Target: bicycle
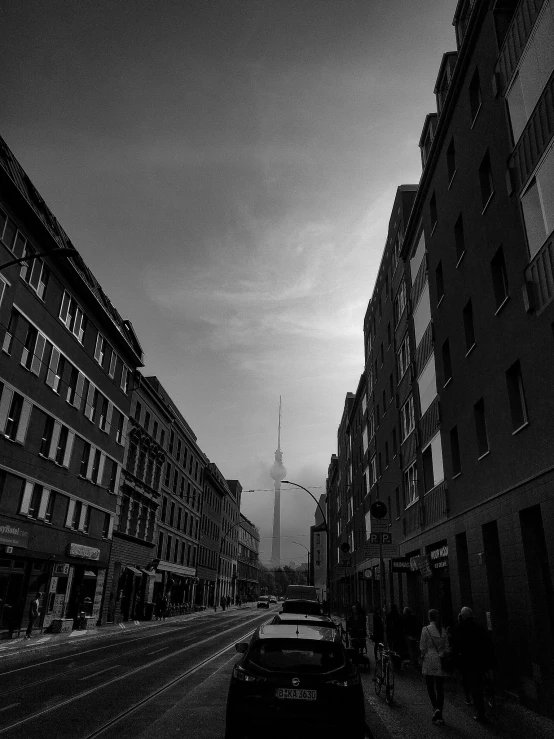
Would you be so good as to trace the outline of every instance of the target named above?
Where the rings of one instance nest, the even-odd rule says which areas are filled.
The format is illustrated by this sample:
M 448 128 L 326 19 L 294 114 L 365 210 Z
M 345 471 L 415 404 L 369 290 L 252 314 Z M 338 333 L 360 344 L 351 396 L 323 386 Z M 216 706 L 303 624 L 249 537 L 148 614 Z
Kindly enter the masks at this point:
M 385 686 L 385 699 L 388 705 L 393 703 L 394 698 L 395 676 L 394 666 L 392 661 L 392 657 L 397 655 L 394 651 L 387 648 L 383 643 L 378 643 L 378 656 L 375 667 L 375 671 L 373 680 L 376 695 L 380 695 L 383 685 Z

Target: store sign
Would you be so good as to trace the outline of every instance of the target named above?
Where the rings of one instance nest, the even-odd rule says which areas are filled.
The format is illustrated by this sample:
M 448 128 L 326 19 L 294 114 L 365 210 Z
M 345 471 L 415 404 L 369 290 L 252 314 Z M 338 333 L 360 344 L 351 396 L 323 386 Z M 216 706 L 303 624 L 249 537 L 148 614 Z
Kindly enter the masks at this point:
M 446 545 L 430 552 L 431 561 L 432 560 L 436 560 L 442 558 L 447 558 L 448 556 L 448 546 Z
M 393 572 L 397 572 L 410 571 L 411 569 L 411 563 L 409 558 L 394 558 L 391 560 L 392 564 L 392 568 Z
M 17 523 L 12 522 L 6 519 L 0 518 L 0 543 L 9 546 L 14 546 L 26 548 L 28 546 L 29 530 Z
M 89 559 L 94 560 L 99 560 L 100 556 L 100 549 L 87 546 L 75 543 L 69 543 L 69 550 L 68 554 L 72 557 Z
M 421 574 L 424 579 L 432 577 L 433 572 L 431 564 L 431 558 L 427 555 L 421 555 L 414 558 L 417 568 Z

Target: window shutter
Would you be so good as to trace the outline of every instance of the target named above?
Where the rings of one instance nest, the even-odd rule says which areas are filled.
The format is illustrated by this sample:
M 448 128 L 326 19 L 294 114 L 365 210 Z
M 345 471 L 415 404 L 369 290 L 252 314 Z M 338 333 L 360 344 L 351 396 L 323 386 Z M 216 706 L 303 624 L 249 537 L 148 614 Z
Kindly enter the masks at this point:
M 38 376 L 40 373 L 44 351 L 46 344 L 46 339 L 44 335 L 40 333 L 38 333 L 31 365 L 31 371 Z
M 86 474 L 86 478 L 90 480 L 92 472 L 96 449 L 95 447 L 91 445 L 91 446 L 88 463 Z
M 60 352 L 56 347 L 52 346 L 52 349 L 50 357 L 49 366 L 46 379 L 46 384 L 56 391 L 59 383 L 59 378 L 57 378 L 57 371 L 59 363 L 60 356 Z
M 26 515 L 29 513 L 29 509 L 34 487 L 34 483 L 27 481 L 25 485 L 22 499 L 19 513 Z
M 54 426 L 52 434 L 48 458 L 54 460 L 56 455 L 57 447 L 61 431 L 61 425 L 58 421 L 54 421 Z
M 92 421 L 93 413 L 93 403 L 94 395 L 96 388 L 91 382 L 89 385 L 86 402 L 85 411 L 85 416 Z
M 66 446 L 64 454 L 62 466 L 68 468 L 72 452 L 73 445 L 75 436 L 74 432 L 68 431 Z
M 0 402 L 0 433 L 4 434 L 6 426 L 8 413 L 10 408 L 13 396 L 13 390 L 5 385 L 3 391 Z
M 75 395 L 73 403 L 74 407 L 80 409 L 83 392 L 84 383 L 85 379 L 84 375 L 79 371 L 78 376 Z
M 98 471 L 97 478 L 95 482 L 99 485 L 102 485 L 102 481 L 103 477 L 105 463 L 106 459 L 106 455 L 103 453 L 101 453 L 100 458 Z
M 51 492 L 49 488 L 43 488 L 43 490 L 37 518 L 44 519 L 45 517 L 48 504 Z
M 71 526 L 72 522 L 75 505 L 76 501 L 72 499 L 69 500 L 65 525 L 69 527 Z
M 23 402 L 16 437 L 16 442 L 24 443 L 32 408 L 32 403 L 24 398 Z
M 108 402 L 108 406 L 107 410 L 106 419 L 105 430 L 107 434 L 109 434 L 111 429 L 111 424 L 114 406 L 112 405 L 114 404 L 109 401 Z
M 77 526 L 78 530 L 82 531 L 84 528 L 87 511 L 88 506 L 84 503 L 81 508 L 81 512 L 80 519 Z

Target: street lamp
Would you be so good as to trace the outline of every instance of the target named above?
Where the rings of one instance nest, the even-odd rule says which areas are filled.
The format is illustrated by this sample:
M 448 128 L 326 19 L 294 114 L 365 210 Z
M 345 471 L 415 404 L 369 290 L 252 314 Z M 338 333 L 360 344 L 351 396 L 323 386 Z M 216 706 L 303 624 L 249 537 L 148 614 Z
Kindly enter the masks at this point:
M 306 549 L 307 553 L 307 584 L 310 585 L 310 552 L 309 548 L 302 544 L 298 542 L 291 542 Z
M 78 252 L 74 249 L 70 248 L 57 248 L 47 252 L 29 254 L 23 257 L 12 260 L 4 264 L 0 265 L 0 271 L 8 268 L 13 265 L 18 264 L 47 256 L 64 255 L 70 254 L 73 256 L 77 256 Z
M 330 605 L 330 535 L 327 518 L 319 502 L 311 492 L 311 491 L 299 484 L 288 480 L 282 480 L 283 483 L 289 484 L 302 489 L 310 495 L 316 504 L 322 516 L 326 534 L 326 599 Z

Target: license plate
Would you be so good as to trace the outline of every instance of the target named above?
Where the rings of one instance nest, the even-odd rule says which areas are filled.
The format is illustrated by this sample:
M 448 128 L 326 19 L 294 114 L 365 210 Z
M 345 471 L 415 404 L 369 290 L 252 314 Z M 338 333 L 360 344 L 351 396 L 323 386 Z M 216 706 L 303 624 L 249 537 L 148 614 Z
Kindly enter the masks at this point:
M 304 700 L 315 701 L 317 698 L 317 690 L 309 690 L 294 688 L 292 689 L 276 688 L 276 698 L 281 699 Z

